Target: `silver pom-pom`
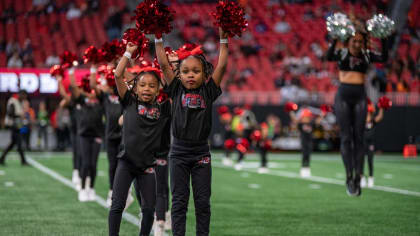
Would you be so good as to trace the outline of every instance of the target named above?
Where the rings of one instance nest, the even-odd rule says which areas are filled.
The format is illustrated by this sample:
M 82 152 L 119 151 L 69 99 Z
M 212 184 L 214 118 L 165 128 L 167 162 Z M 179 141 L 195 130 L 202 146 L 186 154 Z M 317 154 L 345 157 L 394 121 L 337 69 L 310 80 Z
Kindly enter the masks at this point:
M 335 13 L 331 16 L 327 17 L 326 23 L 327 27 L 327 30 L 332 38 L 339 39 L 343 41 L 344 41 L 351 36 L 355 35 L 355 29 L 352 23 L 349 18 L 345 14 L 341 13 Z
M 367 20 L 366 25 L 367 25 L 367 29 L 372 35 L 373 36 L 379 38 L 385 38 L 391 35 L 394 30 L 395 26 L 395 25 L 394 21 L 393 21 L 386 16 L 381 14 L 377 14 L 379 15 L 374 15 L 371 19 Z

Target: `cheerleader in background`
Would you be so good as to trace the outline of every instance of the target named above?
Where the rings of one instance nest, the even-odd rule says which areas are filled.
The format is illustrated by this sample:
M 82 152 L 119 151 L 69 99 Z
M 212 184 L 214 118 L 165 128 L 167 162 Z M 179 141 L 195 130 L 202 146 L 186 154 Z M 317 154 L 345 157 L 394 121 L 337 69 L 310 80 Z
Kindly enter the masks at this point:
M 220 106 L 218 109 L 219 118 L 220 122 L 223 126 L 224 131 L 223 133 L 224 147 L 224 151 L 225 155 L 222 160 L 223 165 L 228 166 L 232 166 L 233 164 L 232 159 L 231 161 L 230 155 L 235 146 L 235 143 L 233 135 L 232 126 L 232 116 L 229 111 L 229 108 L 226 106 Z
M 379 105 L 379 111 L 375 116 L 375 105 L 368 99 L 368 110 L 366 118 L 366 124 L 364 140 L 365 150 L 365 155 L 367 158 L 369 173 L 367 183 L 364 174 L 362 174 L 361 179 L 361 184 L 360 182 L 362 188 L 366 187 L 371 188 L 374 186 L 373 167 L 374 152 L 375 150 L 374 141 L 375 129 L 377 124 L 383 119 L 384 115 L 384 109 Z M 365 160 L 363 160 L 362 165 L 362 173 L 364 173 Z
M 260 155 L 261 165 L 258 170 L 259 175 L 260 174 L 265 174 L 269 172 L 267 165 L 267 153 L 271 148 L 271 141 L 269 137 L 269 126 L 264 122 L 260 124 L 258 129 L 257 129 L 251 134 L 251 138 L 253 145 L 258 151 Z
M 236 142 L 236 148 L 238 152 L 238 159 L 237 164 L 234 165 L 235 170 L 239 171 L 243 169 L 242 162 L 246 153 L 249 149 L 250 145 L 252 131 L 257 127 L 258 123 L 253 112 L 251 111 L 250 106 L 247 105 L 242 108 L 236 108 L 235 114 L 237 114 L 232 123 L 235 133 L 237 137 Z
M 313 113 L 310 108 L 306 107 L 301 109 L 296 113 L 293 111 L 288 112 L 293 123 L 293 125 L 297 125 L 300 135 L 302 155 L 302 162 L 301 166 L 300 175 L 303 178 L 307 178 L 311 177 L 310 162 L 310 156 L 312 152 L 313 148 L 313 132 L 316 126 L 320 125 L 322 119 L 324 115 L 324 113 L 317 117 Z
M 346 173 L 346 191 L 349 196 L 361 196 L 360 178 L 362 174 L 362 165 L 364 153 L 364 133 L 365 129 L 367 112 L 366 93 L 364 85 L 367 71 L 369 66 L 372 62 L 386 62 L 388 58 L 388 50 L 385 39 L 382 39 L 382 54 L 374 53 L 368 50 L 367 46 L 368 42 L 368 36 L 363 29 L 358 29 L 345 43 L 345 47 L 340 49 L 336 49 L 337 39 L 333 40 L 326 54 L 327 61 L 337 61 L 339 69 L 339 77 L 340 85 L 336 94 L 334 109 L 340 129 L 341 146 L 340 149 Z

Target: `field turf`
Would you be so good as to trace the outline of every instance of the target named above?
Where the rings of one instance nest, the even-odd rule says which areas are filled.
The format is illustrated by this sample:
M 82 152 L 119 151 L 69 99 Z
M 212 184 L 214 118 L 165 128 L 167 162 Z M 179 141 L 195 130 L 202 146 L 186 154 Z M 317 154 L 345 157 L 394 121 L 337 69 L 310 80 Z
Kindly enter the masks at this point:
M 236 171 L 231 167 L 226 167 L 221 164 L 221 153 L 214 152 L 213 159 L 211 236 L 233 235 L 248 236 L 289 235 L 420 235 L 420 159 L 405 160 L 400 154 L 376 155 L 375 160 L 375 189 L 364 189 L 361 197 L 350 197 L 345 194 L 343 164 L 338 154 L 313 153 L 311 167 L 313 178 L 303 179 L 299 178 L 300 153 L 276 154 L 269 154 L 270 174 L 257 174 L 259 163 L 258 156 L 254 154 L 248 155 L 242 171 Z M 34 167 L 21 167 L 16 153 L 12 153 L 6 161 L 7 167 L 0 166 L 0 235 L 107 235 L 108 229 L 107 221 L 108 210 L 96 202 L 78 203 L 76 191 Z M 67 179 L 71 178 L 72 165 L 70 153 L 27 153 L 29 157 Z M 102 152 L 98 164 L 96 194 L 106 199 L 108 188 L 107 158 Z M 195 235 L 195 226 L 194 205 L 191 197 L 187 221 L 187 235 Z M 123 219 L 120 235 L 138 235 L 138 226 Z M 126 212 L 138 217 L 139 207 L 135 201 Z

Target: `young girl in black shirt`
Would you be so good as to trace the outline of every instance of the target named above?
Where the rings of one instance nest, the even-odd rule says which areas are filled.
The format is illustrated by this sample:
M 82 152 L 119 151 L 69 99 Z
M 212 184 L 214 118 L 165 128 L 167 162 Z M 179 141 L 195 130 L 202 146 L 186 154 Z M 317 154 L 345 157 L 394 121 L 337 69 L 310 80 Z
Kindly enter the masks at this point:
M 153 223 L 156 199 L 156 182 L 155 178 L 156 152 L 159 151 L 164 128 L 161 124 L 161 119 L 167 119 L 170 115 L 170 104 L 167 102 L 161 104 L 156 102 L 156 97 L 159 91 L 160 77 L 158 70 L 155 68 L 146 68 L 133 79 L 133 86 L 129 89 L 122 77 L 127 64 L 131 55 L 138 48 L 134 44 L 128 43 L 126 50 L 117 67 L 115 73 L 115 79 L 119 96 L 123 107 L 123 143 L 124 149 L 119 155 L 121 158 L 118 163 L 113 188 L 112 199 L 112 203 L 109 215 L 109 235 L 118 235 L 122 216 L 130 186 L 133 180 L 136 179 L 138 184 L 141 197 L 142 218 L 140 235 L 149 235 Z
M 172 70 L 164 49 L 162 39 L 155 39 L 157 57 L 168 86 L 168 93 L 172 101 L 172 129 L 173 139 L 169 156 L 170 166 L 170 175 L 172 199 L 172 231 L 174 236 L 185 236 L 186 215 L 190 193 L 190 182 L 191 178 L 195 206 L 196 220 L 196 235 L 209 235 L 210 215 L 211 175 L 211 162 L 208 141 L 212 123 L 212 104 L 222 93 L 220 86 L 221 81 L 226 70 L 228 56 L 227 35 L 220 29 L 221 44 L 218 64 L 214 71 L 212 64 L 207 61 L 200 50 L 196 50 L 188 56 L 180 59 L 179 68 L 176 73 Z

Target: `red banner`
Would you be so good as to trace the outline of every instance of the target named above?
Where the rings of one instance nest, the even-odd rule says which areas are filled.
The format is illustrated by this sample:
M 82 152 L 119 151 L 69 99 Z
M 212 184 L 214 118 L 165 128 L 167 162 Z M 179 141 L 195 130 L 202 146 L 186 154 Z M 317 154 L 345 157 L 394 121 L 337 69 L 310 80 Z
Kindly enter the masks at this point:
M 21 89 L 25 90 L 31 95 L 47 94 L 48 95 L 58 95 L 58 84 L 55 78 L 50 76 L 49 69 L 23 68 L 21 69 L 9 68 L 0 68 L 0 93 L 13 93 L 17 92 Z M 89 73 L 89 69 L 79 69 L 75 71 L 75 76 L 77 81 L 85 74 Z M 64 86 L 67 88 L 69 84 L 69 80 L 66 72 L 63 82 Z

